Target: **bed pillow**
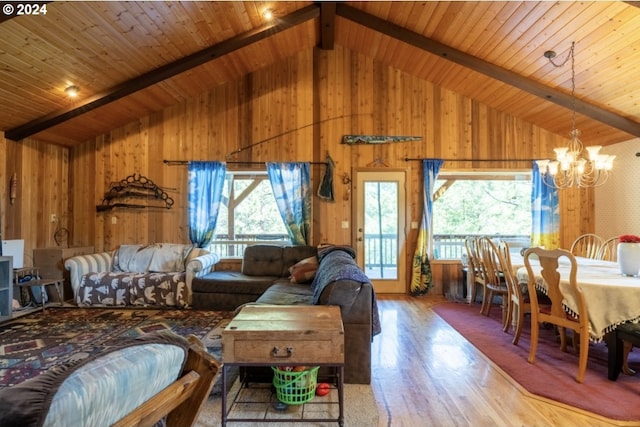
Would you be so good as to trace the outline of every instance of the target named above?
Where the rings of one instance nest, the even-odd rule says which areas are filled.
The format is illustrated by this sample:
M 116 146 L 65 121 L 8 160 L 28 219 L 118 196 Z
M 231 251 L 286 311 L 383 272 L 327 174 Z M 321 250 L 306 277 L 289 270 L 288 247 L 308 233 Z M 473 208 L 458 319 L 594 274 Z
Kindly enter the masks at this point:
M 300 261 L 289 268 L 290 278 L 291 283 L 310 283 L 314 278 L 316 274 L 318 267 L 318 260 L 316 256 L 306 258 Z

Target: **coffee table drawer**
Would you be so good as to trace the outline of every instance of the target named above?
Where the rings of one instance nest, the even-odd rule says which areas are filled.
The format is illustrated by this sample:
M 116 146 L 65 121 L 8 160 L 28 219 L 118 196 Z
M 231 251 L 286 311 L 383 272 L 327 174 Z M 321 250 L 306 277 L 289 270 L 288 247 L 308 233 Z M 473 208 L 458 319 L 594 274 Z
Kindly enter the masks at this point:
M 313 341 L 265 340 L 236 340 L 233 344 L 234 349 L 225 349 L 224 356 L 225 362 L 232 363 L 261 363 L 286 364 L 307 363 L 311 360 L 316 363 L 344 363 L 344 347 L 343 340 L 320 340 L 314 339 Z

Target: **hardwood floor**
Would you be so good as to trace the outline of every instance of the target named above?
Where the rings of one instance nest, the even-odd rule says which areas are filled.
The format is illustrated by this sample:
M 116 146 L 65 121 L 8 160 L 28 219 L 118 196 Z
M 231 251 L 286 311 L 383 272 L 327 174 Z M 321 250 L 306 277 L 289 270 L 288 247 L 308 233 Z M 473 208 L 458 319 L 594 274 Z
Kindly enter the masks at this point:
M 492 426 L 560 426 L 574 427 L 637 425 L 609 420 L 556 402 L 530 395 L 495 365 L 436 314 L 431 309 L 435 304 L 444 301 L 444 297 L 418 297 L 377 295 L 382 327 L 382 333 L 374 338 L 372 349 L 373 389 L 379 409 L 379 427 L 386 426 Z

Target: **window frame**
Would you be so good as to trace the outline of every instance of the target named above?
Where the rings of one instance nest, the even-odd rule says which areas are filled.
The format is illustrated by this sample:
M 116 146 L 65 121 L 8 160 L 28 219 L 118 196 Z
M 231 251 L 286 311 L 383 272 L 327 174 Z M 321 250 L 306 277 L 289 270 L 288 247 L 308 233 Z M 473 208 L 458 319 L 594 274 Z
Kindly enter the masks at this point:
M 512 169 L 445 169 L 443 168 L 435 179 L 438 181 L 445 181 L 450 179 L 477 180 L 487 181 L 488 180 L 504 180 L 515 181 L 524 179 L 531 182 L 533 173 L 531 169 L 514 168 Z M 474 234 L 455 235 L 449 234 L 436 234 L 435 230 L 431 230 L 431 259 L 437 261 L 448 261 L 462 259 L 465 257 L 464 239 L 468 236 L 477 236 Z M 528 235 L 502 235 L 502 238 L 507 241 L 512 249 L 517 249 L 528 246 L 531 238 L 531 229 Z M 440 256 L 436 257 L 437 249 L 441 246 L 440 242 L 445 240 L 445 236 L 449 236 L 448 241 L 450 246 L 454 248 L 447 253 L 455 253 L 455 256 Z M 443 194 L 443 188 L 446 184 L 434 189 L 433 197 L 434 205 L 438 197 Z M 496 238 L 501 235 L 495 234 Z M 435 217 L 435 208 L 433 214 Z M 478 236 L 486 234 L 478 234 Z
M 227 208 L 227 232 L 222 234 L 227 239 L 219 239 L 220 231 L 219 226 L 221 217 L 219 211 L 218 221 L 213 239 L 207 250 L 221 254 L 221 259 L 242 259 L 244 253 L 244 249 L 248 246 L 258 244 L 271 244 L 275 243 L 290 244 L 291 240 L 283 225 L 284 234 L 271 234 L 267 233 L 259 234 L 251 234 L 256 238 L 235 239 L 236 235 L 233 225 L 235 222 L 235 215 L 231 215 L 233 202 L 233 209 L 249 196 L 250 192 L 237 198 L 232 194 L 223 195 L 222 205 Z M 241 179 L 255 179 L 255 177 L 260 177 L 260 181 L 266 181 L 272 193 L 272 191 L 267 171 L 259 169 L 240 169 L 236 170 L 227 170 L 225 177 L 225 188 L 229 185 L 226 180 L 228 176 Z M 278 213 L 278 220 L 283 221 L 277 209 L 275 197 L 273 197 L 273 203 Z M 229 196 L 233 196 L 232 200 Z

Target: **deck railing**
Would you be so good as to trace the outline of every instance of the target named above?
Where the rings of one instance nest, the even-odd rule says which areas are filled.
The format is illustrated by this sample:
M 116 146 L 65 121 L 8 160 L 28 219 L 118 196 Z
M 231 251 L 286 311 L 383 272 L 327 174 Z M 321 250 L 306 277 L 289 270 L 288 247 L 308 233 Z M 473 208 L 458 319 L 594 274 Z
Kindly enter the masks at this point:
M 221 258 L 242 258 L 245 248 L 250 245 L 260 243 L 276 243 L 284 245 L 291 243 L 290 239 L 288 235 L 278 234 L 237 234 L 234 239 L 230 240 L 228 235 L 217 235 L 209 247 L 210 251 L 219 254 Z
M 366 270 L 391 268 L 396 266 L 398 251 L 397 238 L 395 234 L 365 234 L 364 238 L 365 252 L 365 266 Z M 241 258 L 247 245 L 259 243 L 269 243 L 290 244 L 289 235 L 275 234 L 265 234 L 259 235 L 251 234 L 235 235 L 234 240 L 229 240 L 227 235 L 218 235 L 210 246 L 210 250 L 219 254 L 223 258 Z M 483 235 L 440 235 L 434 235 L 433 243 L 434 253 L 434 259 L 462 259 L 466 251 L 464 243 L 466 238 L 470 236 L 479 237 Z M 495 235 L 494 237 L 507 241 L 512 249 L 518 249 L 529 246 L 530 239 L 529 235 Z

